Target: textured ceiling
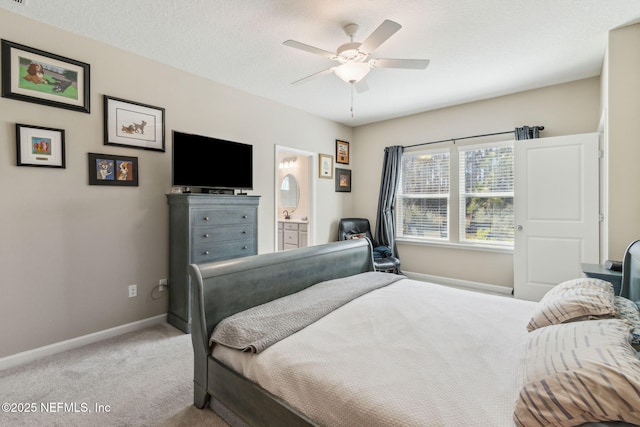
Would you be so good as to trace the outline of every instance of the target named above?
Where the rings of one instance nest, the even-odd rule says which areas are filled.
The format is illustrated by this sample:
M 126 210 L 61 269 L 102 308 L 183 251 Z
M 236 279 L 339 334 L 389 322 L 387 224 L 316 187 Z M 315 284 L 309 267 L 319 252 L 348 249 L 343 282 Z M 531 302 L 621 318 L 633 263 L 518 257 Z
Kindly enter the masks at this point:
M 603 61 L 608 30 L 639 21 L 640 0 L 277 0 L 193 0 L 189 1 L 143 0 L 25 0 L 20 5 L 14 0 L 0 0 L 0 7 L 31 18 L 138 54 L 223 84 L 351 126 L 355 126 L 433 109 L 599 75 Z M 376 50 L 375 57 L 431 59 L 427 70 L 373 69 L 366 78 L 369 91 L 352 94 L 351 87 L 332 73 L 294 86 L 291 82 L 333 66 L 334 61 L 283 45 L 283 41 L 291 39 L 329 51 L 348 41 L 342 27 L 352 21 L 361 27 L 355 41 L 361 42 L 386 19 L 394 20 L 403 27 Z

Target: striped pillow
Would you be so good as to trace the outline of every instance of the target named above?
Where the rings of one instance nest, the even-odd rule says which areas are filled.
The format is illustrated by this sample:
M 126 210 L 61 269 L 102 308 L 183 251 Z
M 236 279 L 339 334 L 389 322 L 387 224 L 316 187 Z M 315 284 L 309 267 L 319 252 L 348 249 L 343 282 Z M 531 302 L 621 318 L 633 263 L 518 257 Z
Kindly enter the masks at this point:
M 629 343 L 630 325 L 626 320 L 610 319 L 554 325 L 536 330 L 528 334 L 524 358 L 521 368 L 521 377 L 524 384 L 517 399 L 513 419 L 517 426 L 573 426 L 588 422 L 609 421 L 624 421 L 634 424 L 640 424 L 640 361 Z
M 640 350 L 640 311 L 636 303 L 622 296 L 615 296 L 615 305 L 618 312 L 617 318 L 624 319 L 630 322 L 633 327 L 631 340 L 631 344 L 638 350 Z
M 561 283 L 547 292 L 538 304 L 527 327 L 528 331 L 550 325 L 585 320 L 615 317 L 617 313 L 615 305 L 615 293 L 611 283 L 599 279 L 589 278 L 578 278 Z

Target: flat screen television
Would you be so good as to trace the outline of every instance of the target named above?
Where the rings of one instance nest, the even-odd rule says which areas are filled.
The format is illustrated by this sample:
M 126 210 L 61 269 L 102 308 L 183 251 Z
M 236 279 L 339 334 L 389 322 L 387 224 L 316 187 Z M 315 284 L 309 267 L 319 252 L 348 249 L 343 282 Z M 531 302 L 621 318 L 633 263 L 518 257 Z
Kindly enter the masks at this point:
M 172 185 L 178 187 L 186 187 L 210 190 L 253 190 L 253 149 L 252 145 L 209 137 L 173 131 L 172 158 Z

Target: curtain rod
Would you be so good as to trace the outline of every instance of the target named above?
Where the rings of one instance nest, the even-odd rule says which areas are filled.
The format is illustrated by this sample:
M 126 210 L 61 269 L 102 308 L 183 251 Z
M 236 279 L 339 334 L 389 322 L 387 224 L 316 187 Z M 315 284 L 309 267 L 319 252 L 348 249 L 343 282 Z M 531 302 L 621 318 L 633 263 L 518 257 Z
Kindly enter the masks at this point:
M 455 144 L 457 140 L 462 140 L 476 138 L 514 133 L 515 133 L 515 128 L 514 130 L 485 134 L 469 136 L 456 138 L 452 138 L 441 140 L 415 144 L 406 146 L 403 146 L 403 148 L 410 148 L 425 145 L 447 142 L 452 142 Z M 530 128 L 538 128 L 538 130 L 544 130 L 544 126 L 530 126 Z

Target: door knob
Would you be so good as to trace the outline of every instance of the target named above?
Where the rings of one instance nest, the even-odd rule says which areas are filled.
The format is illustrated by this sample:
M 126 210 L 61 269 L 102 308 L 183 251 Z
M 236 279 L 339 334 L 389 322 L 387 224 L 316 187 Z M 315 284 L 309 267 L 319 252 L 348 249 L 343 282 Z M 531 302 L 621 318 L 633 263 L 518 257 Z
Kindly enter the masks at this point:
M 518 231 L 522 231 L 523 230 L 523 226 L 522 225 L 518 225 L 514 228 Z

